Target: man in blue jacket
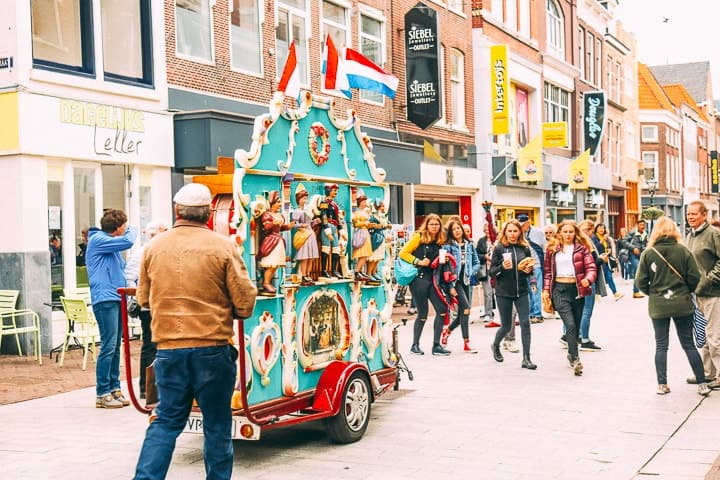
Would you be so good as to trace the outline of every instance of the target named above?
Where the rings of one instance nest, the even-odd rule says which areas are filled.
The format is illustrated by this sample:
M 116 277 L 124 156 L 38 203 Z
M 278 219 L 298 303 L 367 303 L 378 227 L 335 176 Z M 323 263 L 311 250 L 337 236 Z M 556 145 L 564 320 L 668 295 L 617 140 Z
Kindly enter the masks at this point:
M 131 249 L 137 237 L 137 231 L 132 227 L 127 227 L 127 215 L 121 210 L 109 209 L 104 214 L 100 222 L 102 230 L 90 231 L 86 252 L 86 260 L 93 310 L 100 331 L 101 345 L 96 366 L 96 408 L 120 408 L 130 404 L 123 395 L 120 386 L 119 373 L 121 332 L 120 296 L 116 289 L 127 286 L 124 273 L 125 261 L 120 252 Z

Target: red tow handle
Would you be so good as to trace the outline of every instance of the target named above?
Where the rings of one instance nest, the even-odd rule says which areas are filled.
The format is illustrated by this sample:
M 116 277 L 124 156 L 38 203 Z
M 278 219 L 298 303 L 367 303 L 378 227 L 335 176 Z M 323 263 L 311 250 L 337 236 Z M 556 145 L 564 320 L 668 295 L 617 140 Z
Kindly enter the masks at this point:
M 135 394 L 132 376 L 132 369 L 131 365 L 132 361 L 130 353 L 128 317 L 127 300 L 127 296 L 133 296 L 137 293 L 135 288 L 118 288 L 117 291 L 121 297 L 121 322 L 123 330 L 123 343 L 124 363 L 127 383 L 130 399 L 133 405 L 140 413 L 150 414 L 154 409 L 141 405 Z

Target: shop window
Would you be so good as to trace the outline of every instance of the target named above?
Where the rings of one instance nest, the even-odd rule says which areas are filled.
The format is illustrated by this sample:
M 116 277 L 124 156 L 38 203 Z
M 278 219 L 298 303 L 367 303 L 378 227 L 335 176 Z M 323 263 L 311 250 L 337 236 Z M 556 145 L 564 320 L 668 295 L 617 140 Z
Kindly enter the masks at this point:
M 230 31 L 231 36 L 232 68 L 256 74 L 262 74 L 262 39 L 260 25 L 261 4 L 256 0 L 232 0 L 231 24 Z
M 176 46 L 177 54 L 193 57 L 207 61 L 212 61 L 212 24 L 210 0 L 176 0 L 175 4 L 176 40 Z
M 279 78 L 282 73 L 289 49 L 290 43 L 294 40 L 301 83 L 306 86 L 309 85 L 308 74 L 308 50 L 306 30 L 308 11 L 304 0 L 284 0 L 277 3 L 276 26 L 276 45 L 277 77 Z
M 34 66 L 94 75 L 94 68 L 92 17 L 92 0 L 77 0 L 73 1 L 53 0 L 32 0 L 31 5 L 31 18 L 33 57 Z
M 153 83 L 151 47 L 152 39 L 150 15 L 150 0 L 131 1 L 121 0 L 101 0 L 101 6 L 104 72 L 107 79 L 121 80 L 149 84 Z

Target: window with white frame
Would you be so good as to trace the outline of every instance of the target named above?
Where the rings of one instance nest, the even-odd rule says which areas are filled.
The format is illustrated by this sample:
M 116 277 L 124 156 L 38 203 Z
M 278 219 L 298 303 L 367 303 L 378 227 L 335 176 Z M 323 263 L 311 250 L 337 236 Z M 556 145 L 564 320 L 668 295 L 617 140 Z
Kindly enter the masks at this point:
M 232 10 L 230 14 L 231 60 L 232 68 L 256 74 L 262 74 L 262 42 L 261 27 L 262 3 L 258 0 L 232 0 Z
M 518 31 L 523 35 L 529 39 L 531 35 L 530 26 L 530 0 L 518 0 L 519 26 Z
M 619 103 L 622 103 L 622 93 L 623 71 L 623 65 L 620 61 L 616 61 L 614 67 L 615 72 L 614 77 L 615 89 L 614 87 L 615 95 L 613 98 Z
M 621 152 L 621 138 L 622 132 L 621 123 L 616 123 L 615 127 L 614 144 L 611 148 L 615 149 L 614 150 L 614 155 L 615 162 L 614 169 L 615 173 L 619 175 L 621 172 L 621 165 L 622 161 Z
M 614 139 L 615 131 L 614 127 L 615 125 L 612 120 L 607 120 L 607 132 L 608 156 L 607 154 L 608 165 L 613 173 L 614 169 L 613 167 L 615 162 L 614 155 L 615 152 L 613 147 L 614 143 Z
M 440 92 L 444 92 L 446 77 L 445 74 L 445 68 L 446 64 L 445 59 L 445 49 L 444 44 L 440 43 L 438 51 L 439 83 L 439 88 Z M 445 97 L 444 93 L 440 97 L 442 101 L 440 102 L 439 107 L 440 112 L 439 113 L 440 117 L 437 123 L 442 126 L 448 124 L 448 120 L 446 113 L 447 110 L 443 104 Z
M 448 9 L 459 13 L 463 13 L 463 0 L 448 0 L 447 5 L 448 3 Z
M 595 58 L 596 68 L 594 84 L 602 88 L 602 54 L 601 56 L 602 48 L 602 41 L 598 38 L 596 39 Z
M 594 45 L 595 43 L 593 34 L 587 31 L 586 36 L 586 75 L 585 80 L 590 83 L 594 83 L 595 76 L 594 59 Z
M 309 85 L 308 76 L 308 50 L 306 29 L 307 19 L 309 14 L 305 0 L 283 0 L 276 3 L 277 12 L 276 17 L 276 51 L 277 73 L 278 78 L 282 73 L 289 49 L 290 43 L 294 41 L 301 83 L 305 85 Z
M 458 50 L 451 49 L 449 54 L 450 88 L 450 92 L 451 102 L 450 106 L 452 118 L 451 122 L 454 127 L 461 128 L 466 128 L 465 115 L 465 92 L 464 69 L 464 55 Z
M 544 122 L 568 122 L 570 115 L 570 92 L 549 83 L 544 83 Z
M 641 126 L 641 141 L 645 143 L 658 143 L 658 127 L 655 125 L 649 125 L 647 126 Z
M 384 40 L 384 22 L 380 19 L 366 14 L 362 14 L 360 20 L 360 52 L 379 66 L 383 66 L 384 62 L 385 43 Z M 360 98 L 365 100 L 382 104 L 384 101 L 384 96 L 380 93 L 364 90 L 360 90 Z
M 322 3 L 322 28 L 323 26 L 322 39 L 329 33 L 335 45 L 339 50 L 349 45 L 349 20 L 348 9 L 342 6 L 332 2 L 325 0 Z
M 518 26 L 517 17 L 517 0 L 505 0 L 505 25 L 512 30 L 517 31 L 519 30 Z
M 583 27 L 579 27 L 578 32 L 579 33 L 578 37 L 580 40 L 578 43 L 578 59 L 580 70 L 580 78 L 584 79 L 586 78 L 585 57 L 585 30 Z
M 491 15 L 498 20 L 502 21 L 504 17 L 503 8 L 503 0 L 491 0 L 490 7 L 491 11 Z
M 645 181 L 650 180 L 658 180 L 657 170 L 658 152 L 652 151 L 646 151 L 642 153 L 643 169 L 645 173 Z M 650 175 L 647 174 L 650 173 Z
M 547 0 L 546 17 L 547 39 L 548 51 L 558 57 L 564 59 L 565 48 L 564 35 L 564 19 L 562 11 L 556 1 L 557 0 Z
M 213 57 L 212 40 L 212 18 L 210 0 L 176 0 L 175 5 L 176 27 L 176 48 L 177 54 L 196 58 L 212 62 Z

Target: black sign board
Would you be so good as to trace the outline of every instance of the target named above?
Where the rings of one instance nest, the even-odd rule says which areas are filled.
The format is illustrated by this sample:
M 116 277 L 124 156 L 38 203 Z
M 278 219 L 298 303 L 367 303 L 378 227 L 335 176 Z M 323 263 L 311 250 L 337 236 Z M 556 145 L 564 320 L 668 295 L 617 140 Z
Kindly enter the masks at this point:
M 710 152 L 710 169 L 711 189 L 711 193 L 720 193 L 720 181 L 718 169 L 719 168 L 718 161 L 718 152 L 714 150 Z
M 590 149 L 591 156 L 595 154 L 601 141 L 605 122 L 606 99 L 604 91 L 596 91 L 592 92 L 585 92 L 583 99 L 583 114 L 584 150 Z
M 439 65 L 438 61 L 439 43 L 436 11 L 422 3 L 418 3 L 415 7 L 408 11 L 404 17 L 405 25 L 405 33 L 407 116 L 409 121 L 424 129 L 434 124 L 441 117 L 441 96 L 439 80 Z

